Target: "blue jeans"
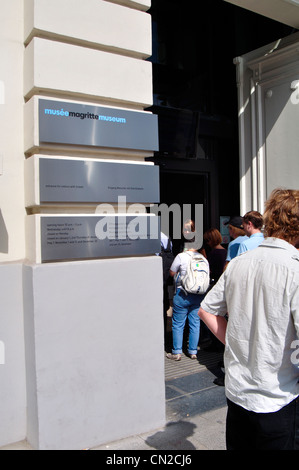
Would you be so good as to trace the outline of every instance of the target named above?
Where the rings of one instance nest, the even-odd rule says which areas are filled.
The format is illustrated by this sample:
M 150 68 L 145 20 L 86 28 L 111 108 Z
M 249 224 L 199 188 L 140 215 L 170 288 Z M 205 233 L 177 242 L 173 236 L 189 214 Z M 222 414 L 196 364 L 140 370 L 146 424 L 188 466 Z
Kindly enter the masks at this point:
M 173 303 L 172 330 L 173 338 L 173 345 L 172 354 L 182 354 L 183 337 L 184 329 L 187 318 L 189 323 L 189 335 L 188 354 L 197 354 L 197 348 L 199 340 L 200 328 L 200 319 L 198 315 L 200 304 L 204 296 L 196 294 L 186 294 L 179 288 L 174 296 Z

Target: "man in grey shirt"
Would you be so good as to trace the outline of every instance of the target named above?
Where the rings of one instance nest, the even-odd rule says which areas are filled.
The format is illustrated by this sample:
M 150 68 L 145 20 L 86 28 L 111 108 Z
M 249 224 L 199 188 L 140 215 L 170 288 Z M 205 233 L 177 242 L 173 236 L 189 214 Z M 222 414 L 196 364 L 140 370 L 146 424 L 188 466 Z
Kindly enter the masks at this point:
M 265 239 L 258 248 L 244 253 L 232 260 L 214 288 L 207 294 L 201 305 L 199 316 L 211 330 L 225 345 L 225 388 L 228 405 L 226 432 L 227 448 L 232 450 L 247 449 L 299 449 L 299 275 L 299 190 L 274 190 L 266 204 L 264 217 L 265 225 Z

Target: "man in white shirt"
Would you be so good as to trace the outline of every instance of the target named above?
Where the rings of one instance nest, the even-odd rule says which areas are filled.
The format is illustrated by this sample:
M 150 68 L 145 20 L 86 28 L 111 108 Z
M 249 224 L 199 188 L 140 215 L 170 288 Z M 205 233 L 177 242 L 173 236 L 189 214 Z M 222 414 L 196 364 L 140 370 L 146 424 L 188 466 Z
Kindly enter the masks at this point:
M 275 450 L 286 449 L 299 449 L 299 270 L 299 215 L 299 190 L 274 190 L 267 202 L 264 217 L 266 238 L 257 249 L 249 251 L 233 259 L 215 286 L 206 296 L 201 305 L 199 316 L 211 330 L 225 345 L 225 388 L 228 405 L 226 436 L 228 450 L 251 449 Z M 228 313 L 228 321 L 224 317 Z

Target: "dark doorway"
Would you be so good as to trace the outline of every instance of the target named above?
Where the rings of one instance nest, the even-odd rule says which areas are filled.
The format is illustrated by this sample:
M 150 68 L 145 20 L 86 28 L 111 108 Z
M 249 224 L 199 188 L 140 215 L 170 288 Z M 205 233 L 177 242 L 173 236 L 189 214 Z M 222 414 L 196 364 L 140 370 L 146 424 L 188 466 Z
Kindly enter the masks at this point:
M 203 2 L 196 0 L 152 0 L 151 5 L 153 48 L 151 60 L 153 67 L 153 105 L 149 110 L 158 115 L 159 129 L 159 150 L 151 160 L 161 167 L 161 202 L 194 203 L 204 203 L 209 214 L 205 214 L 204 229 L 219 225 L 219 215 L 235 215 L 240 211 L 239 188 L 239 145 L 238 122 L 237 85 L 234 58 L 294 32 L 292 28 L 221 0 L 211 0 Z
M 178 204 L 181 209 L 181 218 L 182 226 L 185 221 L 183 218 L 187 214 L 186 207 L 190 208 L 191 219 L 195 220 L 196 216 L 195 211 L 196 205 L 202 204 L 203 208 L 203 226 L 196 229 L 205 231 L 209 224 L 208 195 L 209 191 L 209 179 L 207 174 L 181 172 L 175 171 L 166 172 L 161 171 L 160 176 L 160 199 L 161 203 L 165 203 L 169 207 L 174 204 Z M 179 253 L 181 251 L 183 240 L 174 238 L 173 229 L 173 220 L 170 220 L 169 227 L 169 235 L 173 242 L 173 250 L 175 254 Z

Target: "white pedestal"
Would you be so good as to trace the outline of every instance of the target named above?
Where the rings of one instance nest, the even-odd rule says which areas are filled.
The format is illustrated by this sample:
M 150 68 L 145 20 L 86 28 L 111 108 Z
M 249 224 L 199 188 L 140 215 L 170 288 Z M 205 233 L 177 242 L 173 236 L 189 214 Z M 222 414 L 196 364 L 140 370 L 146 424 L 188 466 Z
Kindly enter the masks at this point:
M 165 403 L 163 346 L 162 275 L 161 258 L 156 256 L 149 257 L 36 265 L 24 265 L 24 303 L 28 414 L 28 440 L 34 448 L 42 450 L 68 449 L 81 449 L 158 428 L 165 424 Z

